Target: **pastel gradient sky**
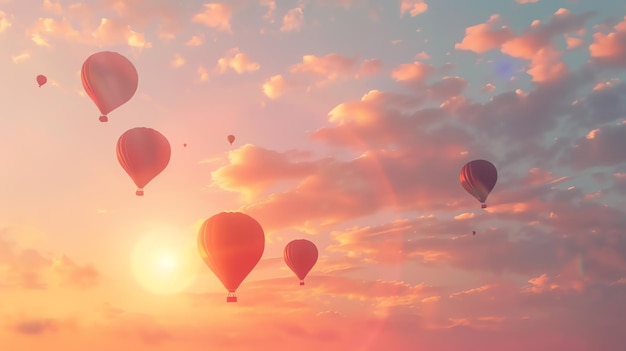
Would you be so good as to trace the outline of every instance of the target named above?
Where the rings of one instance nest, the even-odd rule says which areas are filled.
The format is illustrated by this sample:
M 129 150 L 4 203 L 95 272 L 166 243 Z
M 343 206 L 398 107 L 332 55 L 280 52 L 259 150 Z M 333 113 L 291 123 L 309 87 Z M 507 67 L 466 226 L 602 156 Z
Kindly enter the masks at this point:
M 626 4 L 617 0 L 502 0 L 494 1 L 428 0 L 238 0 L 217 2 L 160 0 L 109 0 L 79 1 L 0 0 L 0 316 L 0 349 L 8 351 L 53 350 L 140 350 L 515 351 L 519 350 L 626 351 L 626 83 Z M 239 303 L 225 303 L 226 291 L 197 253 L 196 238 L 201 222 L 220 211 L 240 211 L 255 217 L 267 232 L 264 256 L 237 291 Z M 79 71 L 86 57 L 98 51 L 117 51 L 135 63 L 140 85 L 132 100 L 109 114 L 109 123 L 98 122 L 99 112 L 82 88 Z M 169 166 L 145 188 L 145 197 L 135 197 L 135 186 L 116 160 L 115 145 L 121 133 L 133 127 L 152 127 L 168 137 L 173 151 Z M 485 209 L 459 185 L 460 168 L 471 159 L 488 159 L 498 167 L 499 179 Z M 283 261 L 282 250 L 289 241 L 303 237 L 316 243 L 321 256 L 302 287 Z M 45 73 L 49 82 L 39 89 L 34 78 Z M 237 137 L 232 147 L 225 139 L 229 133 Z

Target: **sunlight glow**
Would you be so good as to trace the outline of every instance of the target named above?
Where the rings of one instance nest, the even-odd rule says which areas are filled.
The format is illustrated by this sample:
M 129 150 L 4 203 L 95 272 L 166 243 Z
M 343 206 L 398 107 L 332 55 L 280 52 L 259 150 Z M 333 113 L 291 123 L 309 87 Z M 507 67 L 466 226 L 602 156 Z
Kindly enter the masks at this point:
M 173 294 L 186 289 L 194 280 L 198 271 L 197 261 L 193 255 L 197 253 L 191 236 L 184 234 L 179 230 L 161 226 L 147 233 L 139 239 L 135 246 L 132 257 L 132 270 L 138 284 L 147 291 L 156 294 Z

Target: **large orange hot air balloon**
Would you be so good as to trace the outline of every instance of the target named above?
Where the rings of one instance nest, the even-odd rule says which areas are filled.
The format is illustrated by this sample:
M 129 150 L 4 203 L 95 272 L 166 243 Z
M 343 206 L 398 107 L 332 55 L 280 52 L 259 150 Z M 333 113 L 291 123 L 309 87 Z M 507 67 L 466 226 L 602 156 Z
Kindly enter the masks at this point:
M 465 190 L 482 203 L 481 207 L 486 209 L 487 205 L 485 203 L 488 196 L 495 186 L 497 181 L 497 169 L 491 162 L 484 160 L 473 160 L 464 165 L 460 173 L 460 180 L 461 184 Z
M 154 129 L 143 127 L 138 127 L 129 130 L 122 134 L 118 140 L 116 149 L 118 161 L 131 178 L 138 188 L 135 195 L 143 196 L 143 188 L 155 177 L 165 169 L 169 162 L 171 154 L 171 150 L 170 145 L 166 137 Z
M 232 145 L 235 140 L 235 136 L 233 135 L 229 135 L 228 134 L 227 139 L 231 145 Z
M 99 119 L 102 123 L 108 121 L 107 114 L 111 112 L 131 99 L 134 95 L 137 89 L 138 83 L 138 74 L 133 64 L 125 57 L 119 53 L 107 51 L 95 53 L 88 57 L 83 64 L 81 72 L 81 77 L 83 86 L 86 92 L 96 105 L 102 114 Z
M 45 84 L 46 84 L 47 80 L 47 77 L 43 75 L 37 75 L 36 80 L 39 86 L 40 87 Z
M 298 239 L 290 242 L 285 246 L 283 256 L 284 254 L 284 259 L 287 265 L 296 275 L 300 280 L 300 285 L 304 285 L 304 279 L 313 267 L 318 259 L 318 251 L 316 245 L 311 241 L 304 239 Z
M 256 265 L 262 256 L 265 245 L 265 238 L 263 229 L 257 221 L 248 215 L 238 212 L 221 212 L 207 219 L 200 228 L 198 236 L 198 247 L 201 257 L 222 283 L 228 291 L 227 302 L 237 302 L 235 291 Z

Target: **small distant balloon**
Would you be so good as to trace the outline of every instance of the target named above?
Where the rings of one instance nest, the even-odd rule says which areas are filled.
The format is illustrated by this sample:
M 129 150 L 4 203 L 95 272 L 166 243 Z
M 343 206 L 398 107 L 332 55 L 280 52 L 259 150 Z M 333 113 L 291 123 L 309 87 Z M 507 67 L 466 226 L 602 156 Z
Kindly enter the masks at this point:
M 460 173 L 460 182 L 464 189 L 482 203 L 481 207 L 486 208 L 487 206 L 485 202 L 488 196 L 495 186 L 497 181 L 498 176 L 496 167 L 491 162 L 484 160 L 473 160 L 464 165 Z
M 304 239 L 297 239 L 288 243 L 284 249 L 283 255 L 286 264 L 296 275 L 300 280 L 300 285 L 304 285 L 304 280 L 317 261 L 318 257 L 318 251 L 316 245 L 311 241 Z
M 183 147 L 185 147 L 186 149 L 187 145 L 186 142 L 185 144 L 184 142 Z
M 235 140 L 235 136 L 233 135 L 228 135 L 227 139 L 229 142 L 231 146 Z
M 36 78 L 36 80 L 39 86 L 40 87 L 45 84 L 46 84 L 47 80 L 47 77 L 43 75 L 38 75 Z
M 171 154 L 171 150 L 170 145 L 166 137 L 154 129 L 143 127 L 139 127 L 128 130 L 122 134 L 118 140 L 116 150 L 118 160 L 122 167 L 131 178 L 137 187 L 136 196 L 144 196 L 143 188 L 154 178 L 166 168 L 169 162 Z
M 107 51 L 103 51 L 92 54 L 84 61 L 81 72 L 81 79 L 85 91 L 101 112 L 100 122 L 108 122 L 107 114 L 129 101 L 134 95 L 137 89 L 138 83 L 138 74 L 136 69 L 132 63 L 125 57 L 119 53 Z

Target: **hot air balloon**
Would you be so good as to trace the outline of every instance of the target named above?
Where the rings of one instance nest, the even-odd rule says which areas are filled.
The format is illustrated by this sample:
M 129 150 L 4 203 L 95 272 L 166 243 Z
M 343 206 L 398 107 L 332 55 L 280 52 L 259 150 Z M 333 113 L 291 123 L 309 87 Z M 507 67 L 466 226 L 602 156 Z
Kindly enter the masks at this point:
M 298 239 L 290 242 L 285 246 L 283 255 L 286 264 L 296 275 L 300 280 L 300 285 L 304 285 L 304 279 L 313 267 L 318 259 L 318 251 L 316 245 L 312 242 L 305 239 Z
M 136 195 L 143 196 L 143 188 L 155 177 L 165 169 L 169 162 L 171 154 L 171 150 L 170 145 L 166 137 L 154 129 L 143 127 L 138 127 L 126 131 L 118 140 L 116 149 L 118 161 L 137 186 Z
M 43 75 L 37 75 L 36 80 L 39 86 L 40 87 L 45 84 L 46 84 L 47 80 L 47 77 Z
M 138 83 L 138 74 L 133 64 L 125 57 L 119 53 L 107 51 L 95 53 L 88 57 L 83 64 L 81 72 L 81 77 L 83 86 L 86 92 L 96 105 L 102 114 L 99 119 L 102 122 L 108 122 L 107 114 L 111 112 L 131 99 L 134 95 L 137 89 Z
M 487 205 L 485 203 L 488 196 L 495 186 L 497 179 L 497 169 L 491 162 L 484 160 L 473 160 L 464 165 L 460 173 L 460 180 L 461 184 L 465 190 L 482 203 L 481 207 L 486 209 Z
M 235 136 L 233 135 L 228 135 L 227 139 L 231 145 L 232 145 L 235 140 Z
M 237 302 L 235 291 L 256 265 L 263 254 L 265 243 L 264 231 L 259 223 L 250 216 L 240 212 L 221 212 L 207 219 L 200 228 L 198 236 L 198 247 L 201 257 L 222 283 L 228 291 L 227 302 Z

